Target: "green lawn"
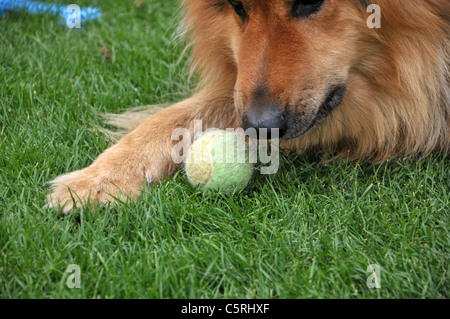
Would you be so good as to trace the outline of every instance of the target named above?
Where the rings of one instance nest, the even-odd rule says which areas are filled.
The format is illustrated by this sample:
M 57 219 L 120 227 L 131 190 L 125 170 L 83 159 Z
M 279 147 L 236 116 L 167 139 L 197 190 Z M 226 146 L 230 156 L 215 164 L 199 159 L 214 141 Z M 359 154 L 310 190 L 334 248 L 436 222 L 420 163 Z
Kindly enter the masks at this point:
M 99 6 L 105 14 L 100 21 L 84 24 L 80 30 L 70 30 L 49 16 L 7 15 L 0 23 L 0 298 L 362 298 L 450 298 L 450 194 L 449 158 L 439 153 L 417 163 L 403 162 L 374 165 L 364 163 L 357 165 L 344 162 L 321 163 L 319 158 L 310 155 L 283 157 L 279 174 L 270 176 L 256 176 L 249 189 L 228 198 L 217 194 L 204 195 L 192 188 L 183 175 L 150 190 L 138 203 L 118 204 L 111 209 L 95 213 L 78 211 L 66 218 L 52 210 L 43 208 L 47 191 L 46 182 L 61 174 L 88 166 L 110 143 L 91 127 L 102 124 L 101 112 L 119 112 L 138 105 L 175 101 L 186 97 L 195 83 L 188 84 L 184 58 L 177 64 L 182 47 L 171 40 L 178 18 L 176 1 L 146 0 L 144 9 L 138 9 L 133 1 L 110 1 L 78 0 L 77 4 Z M 381 288 L 372 290 L 366 286 L 368 264 L 381 266 Z M 79 264 L 81 272 L 81 289 L 66 286 L 69 264 Z M 112 54 L 112 60 L 100 53 L 103 47 Z

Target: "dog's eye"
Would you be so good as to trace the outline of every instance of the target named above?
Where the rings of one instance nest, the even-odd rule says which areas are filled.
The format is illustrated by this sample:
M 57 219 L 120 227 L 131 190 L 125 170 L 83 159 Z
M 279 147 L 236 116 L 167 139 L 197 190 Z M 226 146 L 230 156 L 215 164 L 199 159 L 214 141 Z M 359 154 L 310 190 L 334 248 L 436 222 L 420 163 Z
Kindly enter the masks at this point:
M 233 0 L 229 0 L 229 2 L 235 11 L 237 15 L 241 18 L 241 20 L 245 22 L 247 18 L 247 15 L 244 7 L 241 1 Z
M 301 19 L 306 18 L 315 13 L 320 9 L 325 0 L 295 0 L 293 5 L 292 14 L 295 18 Z

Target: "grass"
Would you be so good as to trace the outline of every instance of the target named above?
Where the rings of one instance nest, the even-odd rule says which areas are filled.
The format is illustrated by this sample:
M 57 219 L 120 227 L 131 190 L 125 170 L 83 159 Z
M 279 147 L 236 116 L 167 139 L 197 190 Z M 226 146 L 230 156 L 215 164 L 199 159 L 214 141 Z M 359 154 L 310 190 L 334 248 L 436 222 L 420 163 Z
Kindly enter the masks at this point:
M 99 112 L 119 112 L 138 105 L 175 101 L 189 95 L 185 59 L 176 64 L 183 48 L 170 40 L 176 25 L 176 5 L 169 1 L 145 1 L 145 9 L 138 9 L 133 1 L 108 1 L 78 0 L 77 4 L 99 6 L 104 14 L 102 21 L 84 24 L 81 30 L 69 30 L 52 17 L 18 14 L 0 19 L 0 298 L 450 298 L 449 270 L 450 178 L 449 159 L 440 153 L 418 162 L 401 162 L 376 165 L 339 162 L 324 163 L 312 156 L 284 156 L 278 175 L 257 176 L 247 191 L 227 197 L 217 194 L 204 195 L 192 188 L 182 174 L 152 189 L 136 203 L 123 203 L 101 212 L 78 211 L 66 218 L 52 210 L 43 208 L 47 191 L 45 182 L 63 173 L 88 166 L 109 144 L 103 136 L 90 128 L 101 123 Z M 378 264 L 381 268 L 381 288 L 372 290 L 366 286 L 368 264 Z M 81 270 L 81 289 L 71 289 L 66 286 L 69 264 L 78 264 Z

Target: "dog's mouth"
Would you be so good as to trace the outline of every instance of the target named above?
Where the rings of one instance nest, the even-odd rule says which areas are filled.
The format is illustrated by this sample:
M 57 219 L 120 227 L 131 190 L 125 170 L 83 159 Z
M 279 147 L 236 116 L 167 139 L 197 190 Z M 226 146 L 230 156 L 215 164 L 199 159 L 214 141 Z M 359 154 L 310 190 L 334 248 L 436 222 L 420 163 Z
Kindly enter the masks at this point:
M 346 85 L 338 85 L 330 88 L 326 98 L 324 101 L 319 107 L 316 113 L 312 117 L 308 117 L 302 116 L 301 118 L 297 115 L 287 113 L 288 122 L 287 129 L 285 133 L 281 138 L 288 139 L 295 138 L 305 134 L 323 122 L 331 113 L 335 109 L 342 104 L 346 91 Z

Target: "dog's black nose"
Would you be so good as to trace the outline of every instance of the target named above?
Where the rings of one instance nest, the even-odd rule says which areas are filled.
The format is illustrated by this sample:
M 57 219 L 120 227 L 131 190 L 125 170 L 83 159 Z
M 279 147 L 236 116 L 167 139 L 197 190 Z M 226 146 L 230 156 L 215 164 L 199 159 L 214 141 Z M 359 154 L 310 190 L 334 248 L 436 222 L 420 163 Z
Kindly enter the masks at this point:
M 245 113 L 242 119 L 242 125 L 244 130 L 251 128 L 256 129 L 257 138 L 265 138 L 269 139 L 273 138 L 282 137 L 286 130 L 286 120 L 285 116 L 279 107 L 269 107 L 267 108 L 258 108 L 252 109 L 248 112 Z M 267 129 L 267 136 L 265 136 L 264 131 L 260 129 Z
M 285 134 L 287 126 L 287 122 L 284 110 L 279 104 L 278 99 L 274 101 L 270 94 L 269 89 L 265 86 L 258 86 L 254 91 L 251 98 L 250 103 L 245 109 L 242 119 L 242 125 L 244 130 L 251 129 L 251 128 L 256 129 L 257 139 L 268 139 L 281 137 Z M 263 134 L 266 130 L 267 134 Z

